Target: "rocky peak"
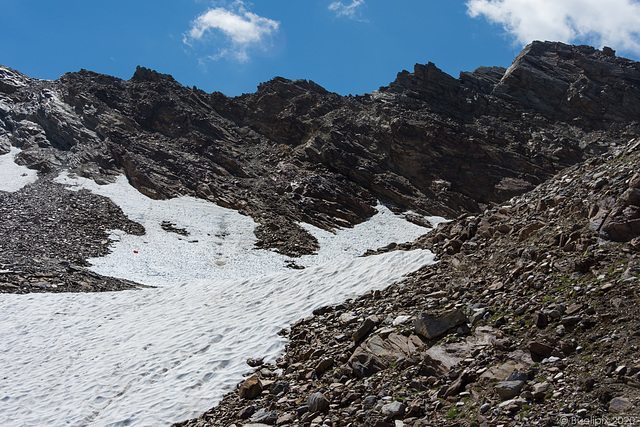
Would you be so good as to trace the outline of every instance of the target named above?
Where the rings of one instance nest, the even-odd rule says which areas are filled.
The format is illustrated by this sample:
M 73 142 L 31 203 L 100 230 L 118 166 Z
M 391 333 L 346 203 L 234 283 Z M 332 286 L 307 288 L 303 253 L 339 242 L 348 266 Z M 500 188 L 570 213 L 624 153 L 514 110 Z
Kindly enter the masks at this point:
M 438 68 L 434 63 L 430 62 L 426 65 L 420 64 L 415 64 L 413 74 L 405 70 L 398 73 L 396 80 L 390 84 L 388 88 L 383 88 L 382 90 L 388 90 L 396 92 L 401 92 L 406 90 L 422 92 L 429 92 L 444 87 L 455 87 L 459 83 L 452 77 Z
M 134 74 L 131 80 L 135 82 L 153 82 L 155 83 L 160 82 L 164 82 L 177 83 L 171 75 L 167 74 L 158 73 L 157 71 L 146 68 L 147 67 L 137 66 Z
M 616 57 L 611 48 L 600 51 L 588 46 L 572 46 L 557 42 L 532 42 L 515 59 L 493 91 L 493 95 L 515 102 L 528 108 L 564 120 L 577 120 L 583 125 L 602 126 L 603 122 L 636 120 L 640 115 L 640 94 L 636 88 L 640 79 L 640 64 L 630 60 Z

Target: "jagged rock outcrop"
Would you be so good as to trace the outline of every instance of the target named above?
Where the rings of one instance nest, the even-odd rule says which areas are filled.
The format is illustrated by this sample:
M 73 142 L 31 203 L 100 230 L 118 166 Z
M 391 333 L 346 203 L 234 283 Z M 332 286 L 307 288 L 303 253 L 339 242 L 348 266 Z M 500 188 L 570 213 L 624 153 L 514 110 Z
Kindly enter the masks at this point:
M 12 144 L 23 149 L 18 161 L 45 174 L 65 167 L 99 182 L 108 181 L 116 174 L 124 173 L 135 187 L 152 198 L 167 198 L 185 194 L 201 197 L 252 216 L 259 224 L 260 247 L 270 247 L 291 255 L 314 252 L 317 244 L 295 221 L 307 222 L 328 229 L 355 224 L 374 214 L 376 199 L 399 208 L 452 217 L 464 212 L 479 212 L 482 208 L 533 188 L 558 170 L 582 159 L 586 155 L 603 152 L 611 143 L 633 136 L 639 127 L 640 63 L 616 57 L 610 49 L 600 51 L 589 47 L 536 42 L 523 50 L 510 68 L 483 67 L 454 79 L 432 64 L 417 65 L 412 73 L 403 70 L 390 85 L 366 96 L 344 97 L 331 93 L 311 81 L 276 78 L 259 86 L 257 92 L 233 98 L 182 86 L 171 77 L 139 66 L 129 82 L 84 70 L 63 75 L 58 81 L 37 81 L 5 67 L 0 67 L 0 151 Z

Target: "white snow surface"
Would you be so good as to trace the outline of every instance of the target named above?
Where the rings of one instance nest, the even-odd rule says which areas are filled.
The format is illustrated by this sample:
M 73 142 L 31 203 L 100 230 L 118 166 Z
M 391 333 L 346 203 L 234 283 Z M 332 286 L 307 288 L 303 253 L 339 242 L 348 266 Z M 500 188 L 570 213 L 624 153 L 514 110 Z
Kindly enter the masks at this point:
M 35 182 L 37 179 L 37 171 L 29 169 L 27 167 L 19 165 L 15 163 L 15 157 L 20 153 L 20 149 L 12 146 L 10 152 L 4 155 L 0 155 L 0 191 L 13 192 L 17 191 L 28 184 Z
M 389 243 L 413 240 L 427 231 L 378 206 L 379 213 L 364 223 L 334 234 L 305 225 L 320 241 L 320 253 L 295 260 L 304 270 L 285 269 L 288 258 L 270 251 L 253 249 L 255 224 L 252 219 L 205 201 L 186 197 L 162 201 L 147 199 L 121 178 L 114 184 L 100 186 L 91 181 L 62 174 L 57 180 L 75 188 L 85 188 L 111 198 L 132 219 L 147 228 L 145 236 L 132 236 L 115 230 L 111 255 L 90 260 L 97 273 L 138 281 L 158 288 L 107 293 L 0 295 L 0 425 L 137 426 L 166 425 L 199 415 L 218 402 L 250 369 L 244 361 L 251 356 L 273 360 L 282 353 L 285 341 L 276 333 L 321 305 L 335 304 L 372 289 L 382 289 L 420 267 L 433 262 L 435 256 L 427 251 L 398 251 L 370 257 L 357 257 L 367 249 L 375 249 Z M 189 231 L 188 237 L 166 232 L 159 226 L 165 220 Z M 435 224 L 442 219 L 430 218 Z

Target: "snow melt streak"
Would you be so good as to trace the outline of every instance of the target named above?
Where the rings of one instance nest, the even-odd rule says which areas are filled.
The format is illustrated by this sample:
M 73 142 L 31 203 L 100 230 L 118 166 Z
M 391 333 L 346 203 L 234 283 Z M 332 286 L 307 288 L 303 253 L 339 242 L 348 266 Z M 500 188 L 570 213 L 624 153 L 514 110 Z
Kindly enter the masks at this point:
M 61 176 L 59 181 L 87 187 L 114 200 L 131 219 L 141 222 L 147 230 L 145 237 L 120 234 L 110 256 L 92 260 L 98 272 L 161 286 L 160 288 L 101 294 L 62 294 L 6 295 L 0 296 L 0 352 L 4 357 L 0 369 L 0 425 L 33 425 L 158 426 L 196 416 L 216 403 L 248 371 L 244 359 L 265 356 L 272 361 L 285 347 L 276 332 L 319 306 L 338 302 L 371 289 L 382 289 L 412 271 L 434 260 L 428 251 L 396 252 L 365 258 L 354 258 L 368 248 L 376 248 L 392 241 L 410 240 L 425 232 L 380 207 L 381 214 L 351 230 L 342 230 L 336 235 L 313 230 L 323 246 L 319 255 L 299 261 L 310 267 L 296 272 L 283 267 L 287 258 L 269 251 L 253 251 L 253 220 L 212 204 L 189 198 L 160 201 L 149 200 L 122 181 L 105 187 Z M 165 219 L 190 232 L 187 237 L 161 230 L 159 223 Z

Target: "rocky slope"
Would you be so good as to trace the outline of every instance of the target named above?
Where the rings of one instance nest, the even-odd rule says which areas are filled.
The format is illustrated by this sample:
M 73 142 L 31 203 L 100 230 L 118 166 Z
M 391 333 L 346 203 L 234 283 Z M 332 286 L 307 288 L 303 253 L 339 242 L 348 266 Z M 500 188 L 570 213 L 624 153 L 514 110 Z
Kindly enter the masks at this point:
M 259 86 L 256 92 L 233 98 L 182 86 L 170 76 L 139 67 L 128 82 L 87 71 L 66 74 L 56 81 L 39 81 L 0 66 L 0 147 L 6 150 L 10 143 L 23 149 L 19 162 L 45 174 L 66 168 L 101 182 L 123 172 L 137 189 L 152 198 L 167 198 L 182 194 L 195 195 L 252 216 L 260 225 L 256 231 L 260 247 L 272 248 L 293 256 L 315 251 L 317 242 L 295 222 L 302 221 L 329 229 L 358 223 L 373 214 L 377 199 L 403 210 L 454 217 L 463 212 L 480 212 L 482 208 L 533 188 L 557 171 L 638 132 L 640 112 L 640 64 L 616 56 L 610 49 L 599 51 L 589 47 L 535 42 L 518 55 L 510 68 L 482 68 L 454 79 L 431 64 L 415 66 L 413 74 L 403 70 L 392 84 L 368 95 L 342 98 L 309 81 L 276 78 Z
M 70 73 L 53 82 L 34 79 L 0 66 L 0 150 L 22 147 L 18 162 L 40 171 L 40 180 L 16 193 L 0 194 L 0 292 L 117 290 L 136 284 L 98 276 L 85 269 L 87 258 L 104 254 L 109 244 L 107 230 L 118 227 L 134 234 L 144 232 L 108 200 L 84 192 L 72 193 L 51 181 L 62 168 L 105 183 L 121 172 L 143 193 L 156 199 L 191 194 L 251 215 L 260 225 L 256 231 L 260 245 L 293 256 L 315 251 L 318 243 L 295 222 L 304 221 L 329 229 L 358 223 L 373 214 L 377 199 L 401 209 L 458 218 L 412 245 L 434 250 L 441 260 L 391 288 L 333 307 L 325 307 L 285 331 L 291 343 L 275 367 L 254 360 L 255 374 L 205 415 L 182 425 L 239 425 L 254 423 L 285 425 L 556 425 L 566 416 L 577 422 L 619 414 L 636 415 L 639 407 L 638 323 L 639 147 L 636 138 L 640 133 L 640 65 L 605 49 L 536 42 L 526 48 L 508 68 L 482 68 L 454 79 L 430 64 L 417 66 L 374 94 L 341 98 L 308 81 L 276 78 L 259 86 L 257 92 L 233 98 L 180 85 L 169 76 L 140 67 L 129 82 L 87 71 Z
M 364 426 L 627 425 L 640 420 L 640 305 L 640 137 L 565 170 L 528 193 L 474 215 L 466 215 L 439 227 L 413 244 L 437 252 L 439 262 L 416 272 L 402 282 L 336 306 L 321 308 L 283 332 L 290 340 L 285 353 L 273 366 L 256 359 L 247 361 L 255 371 L 219 404 L 199 418 L 175 426 Z
M 110 242 L 108 231 L 119 229 L 141 236 L 145 231 L 143 227 L 127 218 L 119 207 L 110 200 L 86 191 L 71 191 L 45 177 L 41 177 L 38 181 L 16 192 L 10 193 L 0 192 L 0 280 L 0 293 L 61 292 L 78 292 L 111 291 L 135 288 L 141 285 L 124 280 L 99 275 L 89 270 L 87 259 L 107 255 Z

